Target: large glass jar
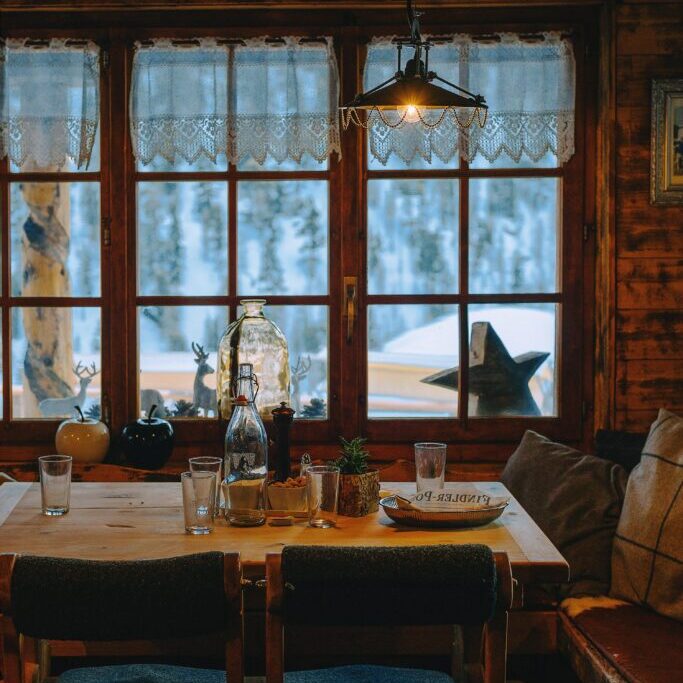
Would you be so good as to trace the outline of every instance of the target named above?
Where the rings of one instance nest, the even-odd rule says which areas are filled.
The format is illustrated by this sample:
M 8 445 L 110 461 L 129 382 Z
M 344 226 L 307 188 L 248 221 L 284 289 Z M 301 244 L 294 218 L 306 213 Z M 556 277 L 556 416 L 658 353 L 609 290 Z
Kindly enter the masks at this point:
M 281 402 L 289 402 L 290 378 L 289 354 L 286 338 L 280 329 L 264 315 L 263 308 L 266 303 L 264 299 L 241 300 L 244 311 L 240 317 L 228 326 L 220 341 L 218 352 L 219 365 L 217 381 L 217 395 L 221 417 L 228 419 L 232 413 L 231 396 L 231 383 L 236 374 L 240 364 L 249 363 L 253 366 L 253 372 L 259 379 L 259 390 L 254 404 L 263 420 L 272 420 L 271 411 L 279 406 Z
M 263 423 L 254 405 L 254 399 L 258 393 L 258 382 L 253 372 L 252 365 L 247 363 L 239 366 L 237 379 L 234 384 L 235 391 L 234 408 L 225 436 L 225 477 L 223 485 L 227 519 L 231 524 L 239 526 L 255 526 L 265 523 L 265 485 L 268 472 L 268 449 L 266 433 Z

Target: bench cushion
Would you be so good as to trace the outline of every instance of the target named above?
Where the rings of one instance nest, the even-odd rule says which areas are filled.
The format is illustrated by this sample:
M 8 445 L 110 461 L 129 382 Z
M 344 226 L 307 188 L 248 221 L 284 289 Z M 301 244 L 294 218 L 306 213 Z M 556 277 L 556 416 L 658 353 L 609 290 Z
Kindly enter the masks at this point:
M 560 634 L 561 649 L 568 655 L 574 669 L 584 683 L 593 683 L 599 681 L 639 683 L 670 683 L 683 680 L 683 624 L 641 607 L 622 601 L 604 597 L 584 597 L 565 600 L 561 605 Z

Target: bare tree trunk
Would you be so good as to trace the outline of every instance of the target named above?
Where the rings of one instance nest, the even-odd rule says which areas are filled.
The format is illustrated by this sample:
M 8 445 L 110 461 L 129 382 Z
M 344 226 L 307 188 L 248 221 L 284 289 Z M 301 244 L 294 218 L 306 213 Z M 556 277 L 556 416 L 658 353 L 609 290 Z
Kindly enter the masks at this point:
M 22 196 L 29 209 L 29 214 L 23 226 L 22 239 L 22 296 L 70 296 L 71 290 L 67 263 L 70 235 L 69 183 L 29 183 L 21 185 Z M 23 416 L 39 416 L 38 402 L 46 399 L 72 396 L 72 320 L 70 308 L 35 307 L 22 309 L 24 330 L 27 344 L 24 366 Z

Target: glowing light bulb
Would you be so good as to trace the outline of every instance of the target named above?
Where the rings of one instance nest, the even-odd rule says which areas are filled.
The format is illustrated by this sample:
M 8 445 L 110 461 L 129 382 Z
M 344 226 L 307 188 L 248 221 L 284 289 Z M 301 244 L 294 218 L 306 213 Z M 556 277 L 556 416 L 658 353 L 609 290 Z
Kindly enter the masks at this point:
M 405 106 L 400 108 L 400 113 L 406 123 L 417 123 L 420 119 L 420 115 L 417 107 L 413 104 L 409 104 Z

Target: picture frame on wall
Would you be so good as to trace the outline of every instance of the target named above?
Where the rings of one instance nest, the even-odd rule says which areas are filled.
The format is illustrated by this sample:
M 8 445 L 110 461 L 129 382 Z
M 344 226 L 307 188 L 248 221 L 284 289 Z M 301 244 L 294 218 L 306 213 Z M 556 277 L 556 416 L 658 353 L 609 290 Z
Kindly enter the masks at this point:
M 683 204 L 683 78 L 678 79 L 654 79 L 652 83 L 651 155 L 650 194 L 651 203 L 657 205 L 668 205 Z

